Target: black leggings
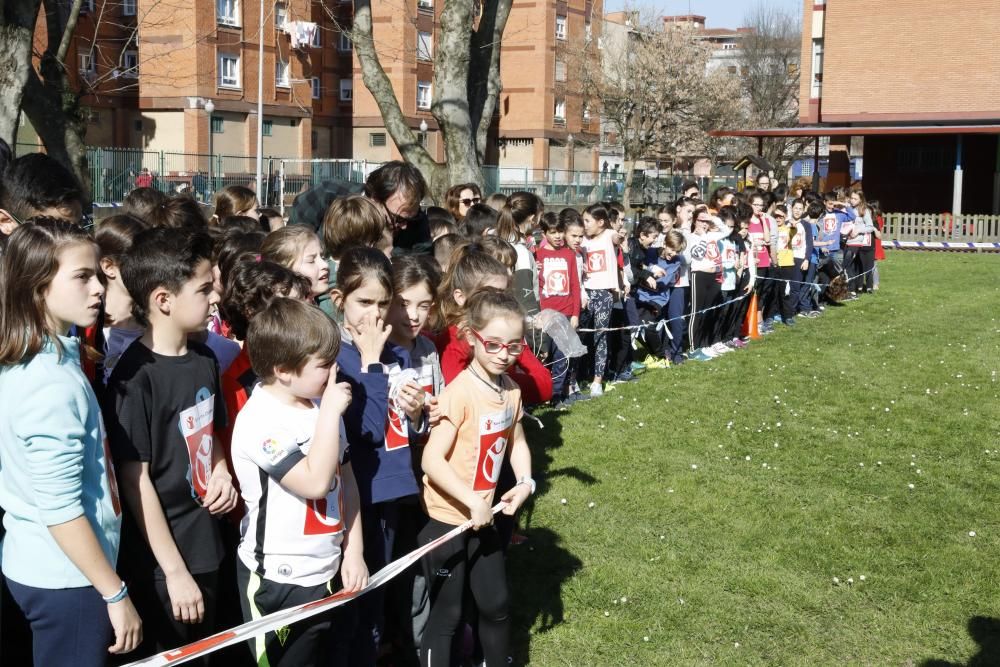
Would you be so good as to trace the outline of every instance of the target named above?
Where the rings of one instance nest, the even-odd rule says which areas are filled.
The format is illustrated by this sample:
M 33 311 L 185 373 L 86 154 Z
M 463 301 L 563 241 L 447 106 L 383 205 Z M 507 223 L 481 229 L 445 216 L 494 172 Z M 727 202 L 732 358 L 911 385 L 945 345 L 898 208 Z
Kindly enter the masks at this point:
M 467 582 L 478 611 L 478 630 L 486 665 L 490 667 L 507 665 L 510 623 L 504 555 L 498 533 L 492 525 L 476 531 L 468 531 L 440 546 L 425 556 L 422 561 L 425 577 L 429 585 L 431 606 L 421 645 L 421 666 L 426 667 L 448 667 L 452 664 L 451 649 L 454 636 L 462 618 L 462 602 Z M 419 534 L 419 544 L 426 544 L 452 530 L 454 526 L 430 519 Z
M 692 315 L 689 325 L 689 337 L 692 350 L 709 346 L 717 342 L 717 324 L 721 309 L 716 309 L 696 315 L 697 311 L 719 305 L 722 301 L 721 284 L 718 279 L 718 274 L 698 271 L 692 271 L 690 275 L 691 287 L 691 311 Z
M 860 247 L 857 254 L 860 264 L 860 268 L 864 276 L 858 278 L 858 285 L 859 291 L 863 290 L 868 292 L 872 292 L 874 288 L 874 279 L 875 253 L 874 246 Z

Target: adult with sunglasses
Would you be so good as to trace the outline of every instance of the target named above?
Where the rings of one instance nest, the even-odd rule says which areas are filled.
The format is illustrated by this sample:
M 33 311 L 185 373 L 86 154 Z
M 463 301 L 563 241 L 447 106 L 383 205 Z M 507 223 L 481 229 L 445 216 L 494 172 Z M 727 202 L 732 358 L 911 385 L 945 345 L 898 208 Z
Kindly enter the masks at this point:
M 482 202 L 482 193 L 480 187 L 474 183 L 463 183 L 451 187 L 445 194 L 445 206 L 454 217 L 457 223 L 461 223 L 472 206 Z

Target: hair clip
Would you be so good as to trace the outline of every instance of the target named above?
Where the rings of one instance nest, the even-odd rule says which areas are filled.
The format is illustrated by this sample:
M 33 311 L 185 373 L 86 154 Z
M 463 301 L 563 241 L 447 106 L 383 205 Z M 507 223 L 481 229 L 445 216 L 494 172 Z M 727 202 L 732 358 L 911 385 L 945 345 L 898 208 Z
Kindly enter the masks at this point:
M 258 263 L 262 261 L 262 258 L 260 254 L 256 254 L 254 258 L 254 261 Z

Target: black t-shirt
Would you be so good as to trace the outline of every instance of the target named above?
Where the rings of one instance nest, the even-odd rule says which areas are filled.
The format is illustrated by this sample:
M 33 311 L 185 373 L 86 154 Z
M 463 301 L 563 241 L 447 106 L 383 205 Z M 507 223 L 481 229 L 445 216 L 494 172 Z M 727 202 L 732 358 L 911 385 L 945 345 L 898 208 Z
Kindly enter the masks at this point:
M 190 573 L 195 574 L 217 571 L 223 554 L 219 522 L 201 505 L 212 466 L 213 435 L 226 427 L 225 403 L 222 396 L 217 361 L 208 347 L 189 341 L 187 354 L 177 357 L 156 354 L 137 340 L 121 356 L 109 380 L 106 415 L 110 444 L 116 464 L 138 461 L 149 463 L 151 477 L 173 537 Z M 125 566 L 137 574 L 150 567 L 157 577 L 164 577 L 135 522 L 129 519 L 123 528 L 122 550 L 127 559 L 136 559 Z

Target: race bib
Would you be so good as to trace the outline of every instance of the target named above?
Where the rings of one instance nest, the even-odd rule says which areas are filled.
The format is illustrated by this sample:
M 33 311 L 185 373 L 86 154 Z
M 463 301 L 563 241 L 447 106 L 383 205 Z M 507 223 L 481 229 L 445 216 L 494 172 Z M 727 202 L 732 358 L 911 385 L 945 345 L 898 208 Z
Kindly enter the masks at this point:
M 607 270 L 608 264 L 608 260 L 606 250 L 600 250 L 587 252 L 586 260 L 587 262 L 587 271 L 590 273 L 598 273 Z
M 196 396 L 202 398 L 195 405 L 180 412 L 179 421 L 180 430 L 186 442 L 189 459 L 189 481 L 192 491 L 192 496 L 204 499 L 207 493 L 207 485 L 211 474 L 212 464 L 214 424 L 214 409 L 215 397 L 205 389 L 201 389 Z
M 342 487 L 339 474 L 334 477 L 334 487 L 325 499 L 310 499 L 305 501 L 305 517 L 303 535 L 311 536 L 336 534 L 344 529 L 342 518 L 343 514 L 343 502 Z
M 508 409 L 503 412 L 489 415 L 485 415 L 480 418 L 479 431 L 479 447 L 476 471 L 473 486 L 473 491 L 491 491 L 495 489 L 506 451 L 509 438 L 513 431 L 513 413 Z
M 564 258 L 560 257 L 546 257 L 543 262 L 542 269 L 542 274 L 544 278 L 543 296 L 549 297 L 558 296 L 567 296 L 570 292 L 569 287 L 570 281 L 568 264 Z
M 393 401 L 391 396 L 388 405 L 388 413 L 385 434 L 385 449 L 391 451 L 409 446 L 408 430 L 405 413 L 394 405 Z M 392 364 L 389 368 L 389 386 L 392 387 L 395 383 L 400 381 L 401 370 L 398 364 Z

